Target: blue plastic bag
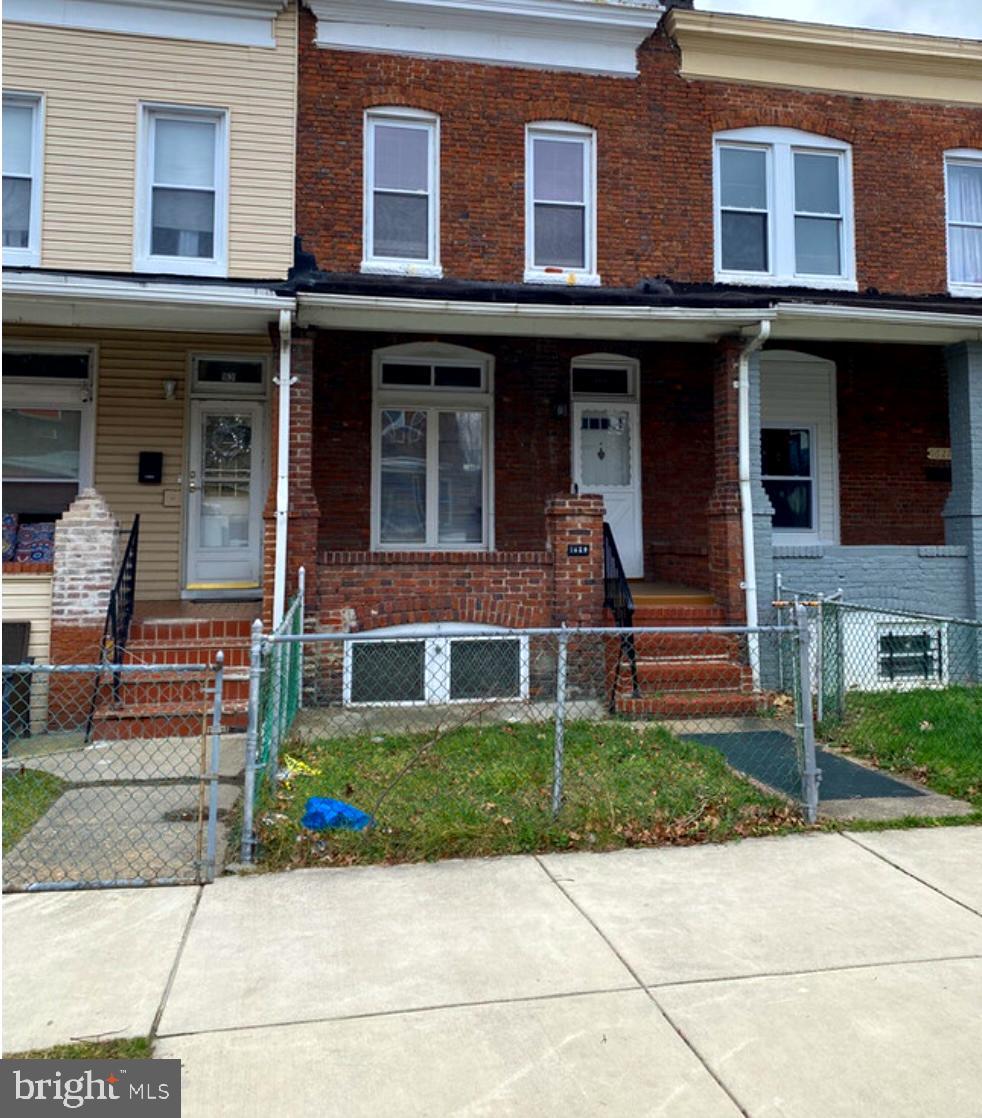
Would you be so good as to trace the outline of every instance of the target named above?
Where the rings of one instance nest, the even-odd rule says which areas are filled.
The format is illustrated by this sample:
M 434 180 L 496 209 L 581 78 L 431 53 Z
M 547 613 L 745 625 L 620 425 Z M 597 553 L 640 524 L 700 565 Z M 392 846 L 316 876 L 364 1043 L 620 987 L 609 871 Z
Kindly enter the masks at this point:
M 310 797 L 307 801 L 301 823 L 304 827 L 312 830 L 343 829 L 358 831 L 364 830 L 374 822 L 372 816 L 351 805 L 335 799 L 320 797 Z

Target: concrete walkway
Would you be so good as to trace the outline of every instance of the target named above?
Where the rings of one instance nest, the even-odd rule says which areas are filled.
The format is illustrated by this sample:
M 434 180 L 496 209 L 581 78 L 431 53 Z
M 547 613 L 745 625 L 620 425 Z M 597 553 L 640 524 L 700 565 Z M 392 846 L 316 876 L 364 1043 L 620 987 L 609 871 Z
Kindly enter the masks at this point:
M 516 1115 L 522 1118 L 669 1115 L 681 1118 L 888 1116 L 979 1118 L 982 1081 L 982 827 L 789 837 L 718 846 L 290 873 L 220 881 L 208 888 L 5 897 L 5 1052 L 92 1034 L 156 1034 L 156 1054 L 183 1060 L 185 1118 L 343 1113 L 348 1116 Z

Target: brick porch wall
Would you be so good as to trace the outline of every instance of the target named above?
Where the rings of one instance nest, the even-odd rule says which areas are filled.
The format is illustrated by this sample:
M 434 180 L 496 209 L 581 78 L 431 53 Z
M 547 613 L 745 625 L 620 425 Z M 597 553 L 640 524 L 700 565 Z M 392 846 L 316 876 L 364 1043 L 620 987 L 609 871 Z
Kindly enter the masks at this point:
M 318 565 L 319 620 L 322 628 L 355 631 L 404 624 L 420 624 L 449 620 L 520 628 L 602 624 L 603 595 L 602 500 L 598 497 L 560 494 L 548 500 L 544 515 L 550 530 L 547 549 L 532 551 L 458 552 L 396 552 L 346 551 L 322 552 Z M 588 547 L 587 556 L 570 556 L 567 549 L 574 544 Z

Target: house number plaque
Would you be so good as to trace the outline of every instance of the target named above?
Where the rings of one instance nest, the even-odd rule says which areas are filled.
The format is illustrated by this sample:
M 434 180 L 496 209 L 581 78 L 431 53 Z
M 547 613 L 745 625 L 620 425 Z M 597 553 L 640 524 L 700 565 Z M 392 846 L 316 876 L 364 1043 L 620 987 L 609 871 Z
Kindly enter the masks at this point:
M 567 555 L 570 557 L 582 557 L 590 555 L 590 545 L 586 544 L 570 544 L 567 548 Z

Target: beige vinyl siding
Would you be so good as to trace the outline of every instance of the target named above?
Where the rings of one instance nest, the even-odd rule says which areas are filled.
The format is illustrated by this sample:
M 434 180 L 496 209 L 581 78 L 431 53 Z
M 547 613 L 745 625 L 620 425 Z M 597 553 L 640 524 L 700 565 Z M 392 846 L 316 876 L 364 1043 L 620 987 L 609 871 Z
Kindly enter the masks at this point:
M 2 614 L 4 622 L 26 621 L 31 623 L 27 655 L 37 663 L 47 663 L 50 659 L 51 574 L 4 574 L 2 578 Z M 31 679 L 30 694 L 30 733 L 40 733 L 45 729 L 47 717 L 47 701 L 49 677 L 43 674 L 34 674 Z
M 839 531 L 838 466 L 835 365 L 831 362 L 802 354 L 768 351 L 761 356 L 761 425 L 778 427 L 807 426 L 814 429 L 817 459 L 815 474 L 817 509 L 817 531 L 813 542 L 837 543 Z M 775 540 L 792 543 L 784 533 L 776 533 Z
M 50 650 L 51 574 L 9 574 L 5 573 L 2 578 L 2 615 L 4 621 L 31 622 L 28 650 L 28 656 L 39 662 L 47 662 Z
M 296 4 L 290 4 L 276 22 L 276 48 L 242 47 L 7 23 L 3 24 L 3 88 L 44 94 L 44 174 L 40 264 L 45 268 L 129 272 L 133 267 L 138 108 L 141 101 L 228 109 L 230 145 L 229 276 L 235 278 L 283 278 L 291 263 L 294 223 L 297 26 Z
M 187 385 L 191 353 L 214 353 L 264 356 L 271 361 L 271 342 L 264 336 L 181 334 L 177 333 L 15 327 L 7 326 L 7 339 L 70 342 L 97 347 L 94 483 L 119 520 L 124 534 L 129 532 L 135 512 L 141 514 L 137 586 L 137 599 L 174 600 L 180 596 L 184 532 L 181 485 L 187 451 Z M 138 454 L 142 450 L 163 452 L 163 483 L 157 486 L 137 482 Z M 178 391 L 174 400 L 164 400 L 163 380 L 175 379 Z

